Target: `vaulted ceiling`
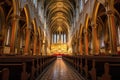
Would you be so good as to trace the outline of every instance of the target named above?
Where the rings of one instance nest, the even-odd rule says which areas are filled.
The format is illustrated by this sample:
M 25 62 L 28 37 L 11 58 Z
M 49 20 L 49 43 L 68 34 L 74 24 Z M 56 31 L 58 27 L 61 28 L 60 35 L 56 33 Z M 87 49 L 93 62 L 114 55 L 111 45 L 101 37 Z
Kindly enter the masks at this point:
M 75 13 L 76 3 L 75 1 L 77 0 L 45 0 L 44 3 L 44 5 L 46 17 L 47 26 L 52 33 L 57 32 L 60 30 L 63 32 L 68 32 L 68 30 L 71 26 L 74 18 L 73 18 Z

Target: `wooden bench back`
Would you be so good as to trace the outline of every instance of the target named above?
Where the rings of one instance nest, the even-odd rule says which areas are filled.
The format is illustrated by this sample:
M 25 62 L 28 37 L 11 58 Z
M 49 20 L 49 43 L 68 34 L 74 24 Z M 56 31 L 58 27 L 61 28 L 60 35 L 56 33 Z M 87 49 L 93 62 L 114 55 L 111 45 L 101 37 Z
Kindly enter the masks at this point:
M 0 80 L 9 80 L 9 69 L 7 68 L 3 68 L 0 72 Z

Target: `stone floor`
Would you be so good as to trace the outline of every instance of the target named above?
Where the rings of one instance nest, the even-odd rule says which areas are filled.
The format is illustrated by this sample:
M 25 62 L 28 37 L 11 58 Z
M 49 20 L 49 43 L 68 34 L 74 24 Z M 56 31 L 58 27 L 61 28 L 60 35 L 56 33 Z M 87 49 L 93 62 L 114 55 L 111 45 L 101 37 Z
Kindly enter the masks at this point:
M 63 58 L 58 58 L 54 64 L 47 70 L 43 76 L 43 78 L 42 76 L 40 80 L 83 80 L 81 79 L 80 78 L 68 65 L 61 59 Z

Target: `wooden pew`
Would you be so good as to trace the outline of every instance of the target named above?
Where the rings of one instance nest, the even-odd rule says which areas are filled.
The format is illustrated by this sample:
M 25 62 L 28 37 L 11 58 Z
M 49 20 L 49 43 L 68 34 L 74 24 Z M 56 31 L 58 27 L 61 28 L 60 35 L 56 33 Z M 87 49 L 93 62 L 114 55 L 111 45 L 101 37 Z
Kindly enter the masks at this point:
M 120 64 L 120 58 L 119 57 L 105 56 L 97 56 L 93 57 L 95 56 L 91 57 L 92 61 L 92 69 L 88 72 L 90 72 L 91 78 L 93 80 L 97 80 L 101 79 L 102 75 L 106 73 L 104 72 L 107 70 L 104 70 L 108 68 L 104 68 L 106 62 L 107 63 L 116 65 Z M 112 68 L 113 70 L 116 68 Z M 88 67 L 89 69 L 89 64 Z
M 91 64 L 92 66 L 92 60 L 90 59 L 91 60 L 87 59 L 87 56 L 83 55 L 85 56 L 80 56 L 79 59 L 80 57 L 79 61 L 80 59 L 80 66 L 79 64 L 80 68 L 80 73 L 86 80 L 89 76 L 88 70 L 90 69 L 90 66 L 92 68 Z M 88 66 L 89 64 L 89 68 Z M 88 62 L 88 60 L 89 60 L 89 61 Z
M 34 58 L 36 57 L 26 56 L 4 56 L 0 57 L 0 63 L 4 65 L 8 64 L 12 64 L 10 65 L 13 66 L 16 64 L 20 64 L 25 63 L 26 65 L 26 71 L 28 75 L 28 79 L 31 80 L 33 80 L 35 77 L 35 65 L 34 60 L 35 62 Z
M 17 64 L 15 64 L 11 63 L 13 64 L 9 64 L 5 63 L 7 64 L 1 64 L 0 62 L 0 69 L 5 68 L 9 69 L 9 76 L 6 76 L 8 73 L 5 75 L 3 76 L 10 79 L 8 80 L 27 80 L 26 66 L 25 63 L 19 64 L 21 63 Z
M 12 66 L 16 65 L 19 66 L 16 64 L 20 64 L 25 63 L 26 65 L 26 66 L 25 69 L 26 67 L 25 72 L 26 70 L 28 80 L 35 80 L 36 76 L 37 78 L 45 68 L 47 66 L 51 63 L 57 58 L 53 56 L 0 56 L 0 64 L 4 65 L 8 65 L 9 63 L 9 67 L 11 65 Z
M 78 70 L 82 76 L 86 79 L 87 78 L 89 80 L 120 80 L 120 57 L 118 56 L 81 56 L 77 57 L 77 58 L 76 60 L 74 56 L 63 56 L 63 59 L 72 65 L 73 65 L 74 68 L 76 68 L 75 65 L 78 65 L 76 66 L 81 68 Z M 109 65 L 109 66 L 107 65 L 108 63 Z
M 42 59 L 41 55 L 38 59 L 38 73 L 41 74 L 43 70 L 42 69 L 42 65 L 43 61 L 42 63 Z
M 86 62 L 85 57 L 83 55 L 81 58 L 81 64 L 82 62 L 81 67 L 81 74 L 84 78 L 86 76 L 85 71 L 86 73 L 86 68 L 85 70 L 86 64 L 85 66 Z
M 80 69 L 80 61 L 81 61 L 79 56 L 77 56 L 77 65 L 76 69 L 79 73 Z
M 9 69 L 7 68 L 2 68 L 4 69 L 0 70 L 0 80 L 9 80 Z
M 105 63 L 104 68 L 104 73 L 101 78 L 101 80 L 120 80 L 120 64 L 115 64 Z
M 120 80 L 120 64 L 109 64 L 109 73 L 111 77 L 111 80 Z
M 79 69 L 78 71 L 81 75 L 83 70 L 82 63 L 82 56 L 79 56 L 79 65 L 78 63 L 79 67 L 78 65 Z

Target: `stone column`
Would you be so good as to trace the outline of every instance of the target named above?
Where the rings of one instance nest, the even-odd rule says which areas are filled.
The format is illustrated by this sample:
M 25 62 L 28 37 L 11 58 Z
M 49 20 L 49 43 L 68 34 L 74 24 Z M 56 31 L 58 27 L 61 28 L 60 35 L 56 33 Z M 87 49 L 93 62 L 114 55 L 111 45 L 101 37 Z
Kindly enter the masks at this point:
M 66 44 L 68 41 L 68 33 L 66 33 Z
M 28 55 L 29 51 L 29 50 L 30 44 L 29 46 L 30 39 L 30 35 L 31 31 L 30 28 L 27 27 L 26 30 L 26 35 L 25 42 L 24 55 Z
M 96 28 L 97 27 L 96 24 L 93 24 L 92 27 L 92 37 L 93 49 L 93 54 L 98 55 L 99 53 L 99 41 L 97 37 L 97 33 Z
M 75 40 L 74 43 L 74 54 L 76 55 L 77 52 L 76 47 L 77 47 L 76 44 L 76 40 L 74 39 Z
M 52 32 L 51 34 L 51 43 L 53 43 L 53 38 L 54 40 L 53 36 L 54 36 Z
M 34 32 L 34 36 L 33 47 L 33 55 L 36 55 L 36 49 L 37 41 L 37 37 L 35 33 Z
M 117 39 L 116 34 L 117 36 L 116 30 L 114 18 L 114 14 L 112 13 L 110 12 L 112 11 L 108 11 L 108 15 L 107 13 L 108 17 L 108 22 L 109 30 L 110 44 L 111 52 L 112 54 L 116 54 L 117 52 Z
M 40 53 L 42 57 L 42 52 L 43 40 L 41 38 L 40 44 L 40 48 L 41 46 Z
M 108 27 L 106 27 L 106 30 L 104 35 L 104 39 L 105 49 L 105 53 L 109 53 L 110 45 L 109 35 L 108 30 L 109 32 Z
M 75 52 L 75 42 L 73 42 L 72 46 L 73 50 L 73 54 L 76 55 Z
M 59 31 L 59 40 L 61 40 L 61 31 Z
M 10 44 L 10 54 L 14 54 L 15 52 L 15 41 L 17 33 L 18 21 L 18 20 L 15 16 L 15 14 L 12 21 L 12 29 L 11 33 L 11 37 L 10 41 L 11 39 Z
M 21 54 L 20 50 L 21 38 L 21 30 L 19 29 L 18 33 L 17 46 L 17 50 L 18 54 L 22 55 Z
M 52 41 L 51 44 L 55 43 L 54 42 L 54 33 L 52 33 L 52 38 L 51 36 Z
M 7 31 L 5 24 L 5 22 L 3 22 L 2 29 L 2 44 L 0 45 L 2 45 L 1 49 L 1 53 L 0 54 L 4 54 L 4 50 L 6 42 L 6 35 L 7 37 L 6 33 L 7 34 L 6 30 Z
M 108 5 L 107 3 L 106 8 L 108 19 L 108 24 L 109 30 L 110 44 L 111 53 L 114 54 L 118 53 L 117 52 L 117 36 L 116 38 L 117 33 L 115 23 L 115 18 L 113 10 L 114 8 L 114 0 L 112 0 L 108 1 L 110 0 L 107 1 Z
M 77 50 L 78 52 L 77 47 L 77 41 L 75 41 L 75 54 L 78 55 Z
M 41 39 L 39 37 L 38 44 L 38 55 L 41 55 Z
M 75 54 L 78 55 L 78 42 L 76 37 L 75 40 Z
M 76 52 L 78 56 L 79 54 L 79 39 L 77 37 L 76 41 L 77 39 L 76 44 Z
M 82 38 L 79 38 L 79 52 L 81 56 L 83 54 L 82 45 Z
M 47 55 L 46 51 L 47 53 L 46 48 L 46 40 L 44 39 L 42 43 L 43 43 L 42 48 L 42 52 L 43 54 L 41 55 Z
M 85 49 L 85 55 L 88 55 L 88 33 L 85 29 L 84 36 Z
M 47 49 L 48 47 L 48 42 L 46 40 L 45 51 L 46 55 L 48 55 Z
M 80 39 L 78 37 L 78 45 L 77 43 L 78 47 L 77 46 L 78 49 L 78 55 L 80 55 Z
M 45 41 L 43 45 L 44 45 L 44 55 L 47 55 L 47 44 L 48 44 L 46 40 Z

